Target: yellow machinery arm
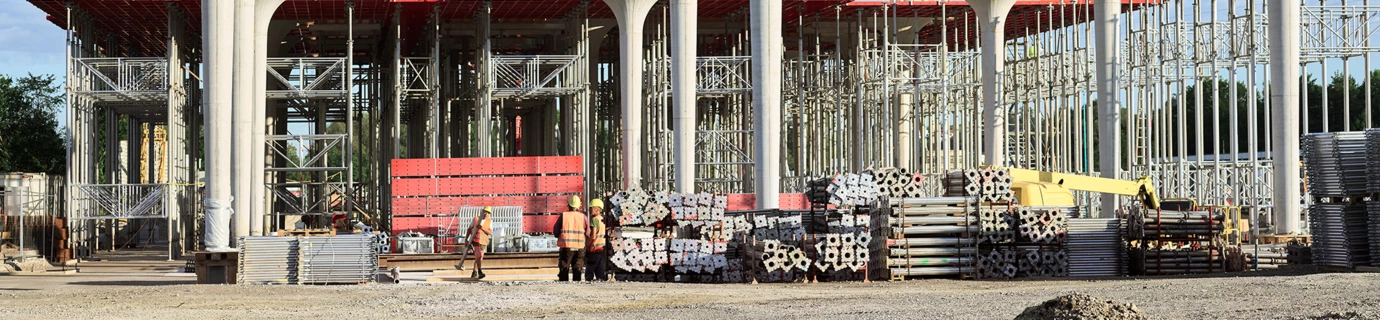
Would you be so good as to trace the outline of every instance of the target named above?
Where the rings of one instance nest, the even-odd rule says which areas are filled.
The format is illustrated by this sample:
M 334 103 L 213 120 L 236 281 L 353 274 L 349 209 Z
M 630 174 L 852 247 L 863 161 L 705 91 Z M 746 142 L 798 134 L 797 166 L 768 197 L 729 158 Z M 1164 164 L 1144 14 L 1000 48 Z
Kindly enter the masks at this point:
M 1131 196 L 1141 196 L 1147 209 L 1158 209 L 1160 200 L 1153 186 L 1149 177 L 1143 177 L 1135 181 L 1130 181 L 1097 177 L 1092 177 L 1073 174 L 1039 171 L 1024 169 L 1010 168 L 1009 171 L 1014 185 L 1022 182 L 1039 184 L 1047 186 L 1051 184 L 1059 186 L 1066 189 Z

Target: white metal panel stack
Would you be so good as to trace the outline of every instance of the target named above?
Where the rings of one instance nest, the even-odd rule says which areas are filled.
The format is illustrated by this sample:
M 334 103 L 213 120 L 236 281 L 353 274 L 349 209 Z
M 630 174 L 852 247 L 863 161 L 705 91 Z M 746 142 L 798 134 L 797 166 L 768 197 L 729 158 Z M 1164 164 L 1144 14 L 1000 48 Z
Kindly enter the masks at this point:
M 1112 218 L 1105 219 L 1069 219 L 1068 224 L 1068 238 L 1066 248 L 1068 255 L 1068 275 L 1076 277 L 1091 276 L 1116 276 L 1124 274 L 1125 266 L 1125 257 L 1122 240 L 1122 224 L 1120 219 Z
M 373 281 L 378 268 L 377 254 L 372 248 L 372 241 L 370 236 L 362 235 L 341 235 L 329 237 L 299 237 L 300 267 L 299 281 L 303 284 L 353 284 L 368 283 Z
M 518 206 L 494 206 L 493 212 L 490 216 L 491 226 L 494 232 L 494 236 L 514 236 L 522 234 L 523 228 L 522 207 Z M 481 214 L 483 207 L 461 207 L 457 213 L 457 218 L 458 224 L 456 233 L 460 239 L 468 239 L 468 234 L 466 233 L 473 222 L 473 219 Z
M 237 244 L 241 250 L 237 276 L 237 284 L 295 284 L 298 280 L 298 241 L 296 237 L 240 237 Z

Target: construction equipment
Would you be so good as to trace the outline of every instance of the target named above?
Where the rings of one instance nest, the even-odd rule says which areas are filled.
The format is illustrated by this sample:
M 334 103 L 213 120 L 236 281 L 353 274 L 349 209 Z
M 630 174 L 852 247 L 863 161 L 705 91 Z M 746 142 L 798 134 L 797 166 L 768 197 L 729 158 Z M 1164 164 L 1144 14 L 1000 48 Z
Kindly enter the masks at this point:
M 1014 168 L 1010 168 L 1009 172 L 1013 182 L 1011 187 L 1017 201 L 1023 206 L 1062 207 L 1068 207 L 1075 206 L 1073 195 L 1069 190 L 1075 190 L 1140 197 L 1147 209 L 1160 209 L 1161 202 L 1148 176 L 1134 181 L 1085 176 L 1073 174 L 1039 171 Z

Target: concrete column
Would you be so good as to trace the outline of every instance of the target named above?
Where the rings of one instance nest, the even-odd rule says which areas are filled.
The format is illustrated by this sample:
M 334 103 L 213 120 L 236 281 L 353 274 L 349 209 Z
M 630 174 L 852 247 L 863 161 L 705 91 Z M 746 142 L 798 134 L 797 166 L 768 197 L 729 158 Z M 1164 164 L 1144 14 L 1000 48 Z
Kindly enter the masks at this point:
M 1095 74 L 1098 92 L 1097 97 L 1099 103 L 1097 105 L 1098 119 L 1097 123 L 1098 153 L 1100 176 L 1104 178 L 1117 179 L 1120 171 L 1121 150 L 1119 142 L 1121 117 L 1120 112 L 1121 102 L 1118 96 L 1119 81 L 1117 64 L 1120 54 L 1118 26 L 1120 21 L 1121 2 L 1113 0 L 1099 0 L 1094 4 L 1096 37 L 1095 48 Z M 1099 216 L 1103 218 L 1115 217 L 1115 210 L 1119 207 L 1117 195 L 1103 193 L 1101 197 L 1101 208 Z
M 697 40 L 697 0 L 672 0 L 671 5 L 672 16 L 670 29 L 671 37 L 671 70 L 673 117 L 673 135 L 674 191 L 695 193 L 695 169 L 696 105 L 696 75 L 695 71 Z
M 973 1 L 969 3 L 977 14 L 979 25 L 981 51 L 983 112 L 984 125 L 983 144 L 984 165 L 1006 165 L 1005 156 L 1006 150 L 1005 141 L 1006 111 L 1001 100 L 1001 85 L 1004 81 L 1004 32 L 1006 16 L 1016 0 L 993 0 L 991 1 Z
M 1300 0 L 1281 0 L 1271 3 L 1268 10 L 1268 37 L 1270 52 L 1270 64 L 1272 123 L 1273 175 L 1273 201 L 1276 230 L 1277 234 L 1295 234 L 1300 232 L 1300 166 L 1299 97 L 1300 87 L 1299 78 L 1300 56 Z
M 622 116 L 622 156 L 623 188 L 628 189 L 642 186 L 641 172 L 642 142 L 641 114 L 643 67 L 642 69 L 643 32 L 646 16 L 656 0 L 604 0 L 613 12 L 618 20 L 620 34 L 619 39 L 619 78 L 620 82 L 619 97 Z
M 490 38 L 491 27 L 490 18 L 491 2 L 485 1 L 477 16 L 479 30 L 476 35 L 477 43 L 477 53 L 476 57 L 479 61 L 478 70 L 478 80 L 476 84 L 478 88 L 478 93 L 476 97 L 476 110 L 475 120 L 477 124 L 475 140 L 479 157 L 494 157 L 492 140 L 493 124 L 493 116 L 492 93 L 489 80 L 492 76 L 489 72 L 492 68 L 491 54 L 492 50 Z
M 895 166 L 912 169 L 919 169 L 914 167 L 914 162 L 913 151 L 914 145 L 912 133 L 912 124 L 915 120 L 914 112 L 915 105 L 914 103 L 915 97 L 914 93 L 900 93 L 897 98 L 898 112 L 896 147 L 896 162 Z
M 233 126 L 231 177 L 235 201 L 231 204 L 234 211 L 232 222 L 231 239 L 251 235 L 252 217 L 257 214 L 253 210 L 252 189 L 252 163 L 256 160 L 250 151 L 254 146 L 252 142 L 253 132 L 259 131 L 253 125 L 255 97 L 254 92 L 255 67 L 253 42 L 254 38 L 256 0 L 237 0 L 235 3 L 233 61 L 232 71 L 233 75 L 232 102 L 234 106 L 231 122 Z
M 266 145 L 264 141 L 267 128 L 266 117 L 266 104 L 267 54 L 269 26 L 273 14 L 285 0 L 259 0 L 255 7 L 254 28 L 253 57 L 254 61 L 252 95 L 253 99 L 252 118 L 252 137 L 250 142 L 249 157 L 256 160 L 250 162 L 250 192 L 246 200 L 250 201 L 251 210 L 250 235 L 262 235 L 266 229 L 265 225 L 267 212 L 266 208 L 265 167 Z
M 773 209 L 779 207 L 780 174 L 781 122 L 782 59 L 784 52 L 782 32 L 782 3 L 778 0 L 751 0 L 750 24 L 752 84 L 753 88 L 754 156 L 756 162 L 754 166 L 755 190 L 758 209 Z

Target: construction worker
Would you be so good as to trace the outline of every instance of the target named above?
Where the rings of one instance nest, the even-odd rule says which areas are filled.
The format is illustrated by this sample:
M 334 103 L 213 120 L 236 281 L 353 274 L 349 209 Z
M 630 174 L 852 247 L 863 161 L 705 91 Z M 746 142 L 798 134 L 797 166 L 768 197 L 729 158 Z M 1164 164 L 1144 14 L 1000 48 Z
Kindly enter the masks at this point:
M 602 213 L 604 205 L 600 199 L 596 198 L 590 200 L 589 207 L 589 226 L 590 232 L 587 250 L 586 280 L 591 281 L 608 281 L 606 243 L 607 245 L 606 230 Z
M 470 245 L 474 258 L 474 270 L 471 277 L 477 279 L 483 279 L 485 276 L 482 270 L 482 262 L 486 248 L 489 243 L 493 232 L 491 226 L 491 220 L 490 216 L 493 211 L 492 207 L 486 205 L 483 209 L 480 215 L 475 217 L 466 234 L 472 235 Z
M 585 248 L 590 232 L 587 218 L 580 210 L 582 206 L 579 196 L 571 196 L 568 203 L 569 211 L 562 213 L 560 218 L 553 231 L 557 238 L 557 245 L 559 249 L 559 271 L 558 280 L 563 281 L 572 280 L 572 273 L 574 281 L 581 281 L 583 272 Z

